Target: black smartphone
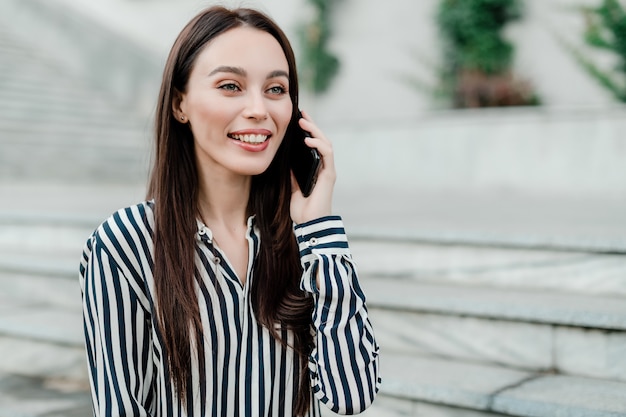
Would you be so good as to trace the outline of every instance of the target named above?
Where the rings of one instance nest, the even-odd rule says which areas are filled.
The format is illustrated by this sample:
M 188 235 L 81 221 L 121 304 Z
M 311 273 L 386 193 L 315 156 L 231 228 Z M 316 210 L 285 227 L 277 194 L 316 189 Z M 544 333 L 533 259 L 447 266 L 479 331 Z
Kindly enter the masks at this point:
M 291 145 L 290 156 L 291 168 L 302 192 L 306 198 L 311 194 L 317 180 L 317 176 L 321 165 L 321 158 L 318 151 L 314 148 L 308 147 L 304 141 L 306 137 L 311 137 L 310 133 L 298 126 L 298 132 Z M 298 111 L 297 120 L 303 117 L 299 111 Z

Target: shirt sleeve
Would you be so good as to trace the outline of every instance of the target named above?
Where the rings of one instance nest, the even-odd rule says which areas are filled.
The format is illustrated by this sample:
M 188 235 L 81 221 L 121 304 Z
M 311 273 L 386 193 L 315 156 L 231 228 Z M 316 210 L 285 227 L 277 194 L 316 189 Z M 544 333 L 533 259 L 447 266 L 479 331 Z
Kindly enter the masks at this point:
M 295 231 L 299 246 L 301 261 L 304 271 L 301 281 L 301 288 L 314 296 L 313 326 L 315 330 L 314 347 L 309 358 L 309 366 L 312 386 L 315 396 L 337 414 L 356 414 L 365 410 L 372 402 L 380 386 L 378 359 L 379 351 L 368 315 L 365 296 L 360 286 L 341 218 L 337 216 L 330 216 L 295 226 Z
M 100 238 L 96 232 L 88 241 L 84 249 L 80 267 L 80 280 L 83 304 L 83 316 L 89 376 L 95 417 L 138 417 L 149 416 L 148 407 L 152 394 L 151 383 L 153 375 L 150 315 L 146 307 L 145 294 L 138 295 L 137 288 L 125 275 L 125 267 L 120 267 L 121 262 L 116 261 L 107 248 L 106 238 Z

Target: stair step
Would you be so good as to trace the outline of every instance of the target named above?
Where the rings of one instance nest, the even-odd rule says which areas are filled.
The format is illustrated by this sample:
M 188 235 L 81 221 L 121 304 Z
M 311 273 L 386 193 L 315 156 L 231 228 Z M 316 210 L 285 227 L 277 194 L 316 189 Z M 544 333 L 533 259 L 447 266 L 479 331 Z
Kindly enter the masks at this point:
M 106 218 L 120 208 L 138 203 L 145 198 L 145 182 L 133 182 L 129 180 L 122 184 L 101 183 L 96 186 L 92 183 L 78 184 L 15 181 L 7 182 L 0 182 L 0 193 L 3 197 L 0 201 L 0 222 L 4 225 L 12 224 L 17 225 L 30 225 L 41 226 L 45 225 L 93 230 Z
M 0 104 L 7 106 L 21 101 L 28 102 L 33 105 L 37 105 L 42 102 L 47 103 L 71 103 L 84 106 L 87 105 L 93 108 L 99 108 L 113 110 L 110 101 L 105 94 L 98 94 L 92 91 L 88 91 L 86 86 L 80 87 L 68 85 L 66 86 L 61 84 L 59 79 L 36 79 L 22 80 L 15 77 L 8 77 L 4 76 L 4 82 L 0 87 L 2 94 L 0 98 Z M 55 85 L 50 85 L 52 81 Z M 0 77 L 3 76 L 0 71 Z
M 150 143 L 147 137 L 149 128 L 142 129 L 136 128 L 130 129 L 114 124 L 107 124 L 105 120 L 87 119 L 74 123 L 59 123 L 55 121 L 36 120 L 26 127 L 18 121 L 9 121 L 0 119 L 0 176 L 6 179 L 23 180 L 36 180 L 72 182 L 96 181 L 98 183 L 127 181 L 142 182 L 146 181 L 150 156 Z
M 41 56 L 33 53 L 32 49 L 27 47 L 22 42 L 16 42 L 15 38 L 3 31 L 0 35 L 0 50 L 2 51 L 2 55 L 0 55 L 0 63 L 9 63 L 13 62 L 17 59 L 34 59 L 41 62 Z
M 0 56 L 0 71 L 13 70 L 19 69 L 20 67 L 29 66 L 38 67 L 42 69 L 49 69 L 58 70 L 59 66 L 47 59 L 43 58 L 41 54 L 34 51 L 26 45 L 18 42 L 14 45 L 8 47 L 5 45 L 0 45 L 0 50 L 2 53 Z
M 13 118 L 13 115 L 21 115 L 26 109 L 35 112 L 45 112 L 56 114 L 68 113 L 83 116 L 108 118 L 115 117 L 116 124 L 135 126 L 144 122 L 127 109 L 114 106 L 106 96 L 98 93 L 88 86 L 67 86 L 61 85 L 58 79 L 48 80 L 44 79 L 35 81 L 22 81 L 10 79 L 8 85 L 0 85 L 0 108 L 4 114 L 2 118 Z M 56 83 L 52 87 L 50 83 Z
M 80 97 L 57 96 L 51 92 L 41 92 L 37 94 L 32 94 L 25 92 L 6 91 L 1 88 L 2 96 L 0 103 L 0 108 L 2 119 L 13 119 L 20 120 L 27 119 L 32 121 L 34 116 L 38 119 L 78 119 L 87 118 L 95 120 L 114 121 L 117 125 L 137 127 L 138 121 L 121 118 L 119 112 L 112 109 L 110 105 Z M 45 114 L 45 118 L 40 116 Z
M 381 352 L 381 373 L 383 380 L 380 393 L 408 400 L 450 405 L 468 409 L 490 411 L 494 395 L 499 392 L 534 377 L 533 373 L 482 364 L 457 362 L 446 359 L 390 354 Z
M 623 398 L 626 391 L 626 384 L 620 382 L 559 375 L 548 375 L 527 382 L 518 387 L 504 392 L 497 396 L 493 405 L 493 409 L 508 414 L 524 416 L 548 416 L 565 415 L 573 417 L 614 417 L 626 415 L 626 403 Z
M 0 335 L 0 372 L 33 377 L 42 377 L 48 379 L 56 379 L 63 380 L 88 387 L 87 360 L 84 346 L 66 346 L 48 343 L 31 339 L 23 339 Z
M 0 272 L 41 276 L 52 278 L 73 278 L 77 276 L 77 267 L 80 253 L 78 250 L 74 262 L 70 263 L 66 260 L 60 259 L 43 259 L 37 256 L 11 255 L 4 255 L 0 256 Z
M 37 93 L 78 98 L 87 96 L 85 85 L 78 79 L 72 86 L 72 79 L 70 74 L 60 73 L 57 68 L 48 68 L 38 63 L 24 63 L 18 68 L 14 68 L 3 66 L 0 62 L 0 91 L 4 92 L 1 99 L 6 100 L 5 94 L 18 93 L 36 95 Z M 99 94 L 95 94 L 94 98 L 98 98 Z M 33 64 L 38 66 L 32 69 Z
M 52 254 L 51 260 L 58 260 L 59 253 L 78 255 L 82 249 L 85 242 L 98 225 L 94 220 L 85 217 L 72 219 L 75 223 L 67 224 L 52 222 L 61 220 L 48 216 L 48 223 L 42 222 L 19 224 L 20 219 L 27 220 L 22 217 L 5 212 L 0 214 L 0 259 L 11 259 L 20 260 L 20 253 L 25 261 L 32 260 L 33 256 L 38 257 Z M 42 265 L 49 263 L 42 260 Z
M 50 72 L 42 68 L 32 69 L 34 68 L 4 69 L 0 66 L 0 89 L 3 93 L 2 99 L 6 97 L 4 93 L 9 94 L 16 94 L 35 95 L 39 93 L 46 95 L 51 95 L 60 98 L 88 99 L 91 93 L 93 101 L 106 100 L 106 95 L 98 91 L 94 91 L 85 84 L 81 84 L 79 79 L 72 83 L 72 78 L 67 74 L 52 76 Z
M 626 405 L 624 398 L 626 383 L 606 380 L 568 376 L 523 372 L 490 365 L 452 361 L 446 359 L 382 353 L 381 358 L 381 370 L 383 382 L 379 396 L 396 403 L 394 407 L 402 415 L 412 416 L 427 415 L 421 407 L 429 408 L 433 405 L 453 407 L 458 413 L 439 415 L 463 416 L 484 415 L 471 413 L 493 413 L 497 415 L 533 417 L 547 417 L 558 416 L 579 417 L 621 416 L 626 415 Z
M 73 311 L 51 307 L 40 307 L 31 305 L 17 306 L 13 305 L 11 311 L 3 308 L 3 315 L 0 319 L 0 335 L 29 340 L 45 342 L 62 347 L 70 347 L 81 348 L 84 344 L 84 340 L 81 310 L 77 309 Z M 80 301 L 80 292 L 76 290 L 76 297 Z
M 84 417 L 93 414 L 88 382 L 84 381 L 74 381 L 61 378 L 19 375 L 0 372 L 0 416 L 7 417 Z
M 47 181 L 72 184 L 105 182 L 119 184 L 130 182 L 136 184 L 145 182 L 147 178 L 149 153 L 139 154 L 135 152 L 110 149 L 100 149 L 95 147 L 86 149 L 72 149 L 68 152 L 63 152 L 63 149 L 34 149 L 32 153 L 26 148 L 12 149 L 10 153 L 2 155 L 0 162 L 0 175 L 3 179 L 40 181 L 44 177 Z M 25 156 L 29 157 L 27 161 L 23 162 Z
M 61 276 L 55 276 L 50 273 L 27 273 L 27 271 L 11 272 L 0 267 L 0 294 L 14 305 L 16 304 L 32 306 L 45 306 L 63 311 L 69 311 L 81 316 L 81 301 L 78 277 L 78 264 L 80 257 L 77 257 L 73 263 L 72 273 Z
M 0 159 L 5 151 L 16 153 L 20 150 L 26 149 L 30 151 L 34 148 L 45 148 L 46 151 L 57 148 L 76 153 L 88 151 L 92 148 L 126 151 L 135 151 L 145 154 L 151 146 L 146 130 L 134 129 L 117 129 L 105 126 L 96 130 L 92 126 L 60 126 L 53 124 L 40 124 L 19 130 L 13 130 L 0 121 L 0 146 L 2 150 Z M 28 160 L 27 154 L 23 160 Z
M 80 293 L 77 280 L 70 285 L 70 281 L 48 279 L 41 288 L 34 285 L 43 283 L 41 279 L 0 274 L 0 304 L 0 372 L 29 376 L 68 380 L 83 384 L 87 383 L 86 361 L 81 309 Z M 68 294 L 74 295 L 74 300 L 69 300 Z
M 601 296 L 587 296 L 575 294 L 564 294 L 526 290 L 482 287 L 462 285 L 446 285 L 426 284 L 407 279 L 364 277 L 363 281 L 368 295 L 368 304 L 373 307 L 398 311 L 407 311 L 451 315 L 458 315 L 521 322 L 626 331 L 626 303 L 624 298 Z
M 117 127 L 103 124 L 99 126 L 93 124 L 85 125 L 81 123 L 69 125 L 59 125 L 55 123 L 41 122 L 25 127 L 20 128 L 18 123 L 9 123 L 0 119 L 0 146 L 8 148 L 21 145 L 26 146 L 45 146 L 51 149 L 55 147 L 93 147 L 117 149 L 147 149 L 150 145 L 147 135 L 147 129 Z
M 73 281 L 77 280 L 81 253 L 87 240 L 97 226 L 96 222 L 78 219 L 76 224 L 69 225 L 57 224 L 5 224 L 13 218 L 19 221 L 19 216 L 12 217 L 6 213 L 0 217 L 0 282 L 7 286 L 13 281 L 17 285 L 22 282 L 22 278 L 28 278 L 25 282 L 31 282 L 33 277 L 45 277 L 46 281 L 33 283 L 37 286 L 56 288 L 65 277 Z M 3 277 L 2 272 L 13 275 L 9 277 Z
M 542 249 L 491 247 L 477 245 L 422 243 L 406 241 L 391 241 L 352 239 L 350 243 L 351 249 L 358 264 L 360 273 L 380 277 L 401 277 L 424 283 L 474 285 L 501 288 L 511 291 L 530 290 L 592 295 L 626 296 L 626 256 L 585 252 Z
M 555 371 L 566 374 L 626 381 L 626 333 L 623 329 L 626 304 L 622 299 L 551 294 L 512 292 L 490 288 L 424 285 L 398 280 L 365 278 L 361 280 L 364 290 L 368 297 L 368 306 L 379 343 L 390 351 L 404 354 L 444 356 L 453 359 L 500 365 L 535 372 Z
M 32 109 L 24 108 L 15 108 L 8 111 L 1 115 L 0 122 L 0 128 L 8 130 L 19 131 L 23 129 L 27 131 L 31 130 L 32 126 L 42 127 L 54 131 L 65 131 L 67 127 L 71 127 L 75 130 L 91 131 L 102 129 L 110 133 L 116 130 L 126 130 L 139 127 L 134 123 L 125 123 L 122 120 L 118 125 L 113 114 L 97 114 L 89 112 L 80 111 L 74 112 L 69 108 L 48 111 L 44 108 L 39 108 L 33 107 Z M 24 129 L 25 124 L 28 128 Z
M 621 193 L 602 196 L 587 197 L 564 194 L 545 194 L 519 191 L 442 189 L 438 191 L 419 188 L 408 179 L 406 190 L 401 191 L 391 183 L 386 187 L 373 185 L 358 187 L 346 181 L 338 181 L 335 208 L 344 218 L 350 234 L 351 244 L 357 240 L 376 240 L 423 243 L 444 246 L 466 245 L 476 247 L 511 249 L 555 250 L 577 252 L 626 254 L 626 236 L 623 232 L 626 197 Z M 364 196 L 373 196 L 364 204 L 357 205 L 354 201 L 363 201 Z M 345 148 L 345 157 L 350 158 L 352 154 Z M 345 144 L 349 149 L 351 141 L 346 138 Z M 344 154 L 337 149 L 337 158 Z M 339 173 L 343 175 L 353 175 L 349 172 Z
M 405 313 L 378 309 L 369 305 L 369 312 L 379 343 L 390 351 L 407 354 L 444 356 L 454 359 L 501 365 L 534 372 L 555 371 L 568 374 L 626 381 L 626 358 L 623 354 L 626 349 L 626 334 L 622 332 L 608 332 L 601 330 L 511 322 L 499 320 L 431 314 Z

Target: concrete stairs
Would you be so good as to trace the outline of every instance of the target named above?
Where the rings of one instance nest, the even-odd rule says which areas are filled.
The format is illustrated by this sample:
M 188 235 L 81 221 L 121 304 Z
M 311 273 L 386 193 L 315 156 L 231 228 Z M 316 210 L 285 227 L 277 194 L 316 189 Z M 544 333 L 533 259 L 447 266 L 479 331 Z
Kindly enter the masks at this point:
M 384 379 L 381 395 L 387 416 L 491 416 L 496 415 L 536 417 L 551 416 L 626 416 L 626 257 L 622 255 L 551 250 L 509 249 L 483 247 L 358 240 L 351 245 L 359 263 L 364 288 L 382 352 L 381 360 Z
M 92 200 L 91 212 L 103 217 L 103 206 L 98 198 L 100 188 L 105 190 L 113 184 L 145 184 L 149 157 L 149 133 L 152 128 L 150 120 L 69 71 L 64 64 L 63 57 L 44 49 L 30 38 L 17 36 L 19 32 L 4 24 L 0 28 L 0 417 L 56 416 L 65 417 L 91 415 L 91 408 L 84 347 L 80 295 L 77 279 L 79 257 L 83 243 L 102 218 L 87 220 L 79 212 L 85 209 L 85 199 Z
M 67 71 L 59 61 L 60 57 L 52 57 L 49 51 L 42 51 L 32 44 L 32 40 L 16 37 L 14 33 L 0 28 L 0 179 L 37 180 L 72 182 L 88 182 L 94 180 L 108 182 L 145 181 L 149 158 L 149 143 L 147 138 L 152 127 L 148 119 L 137 117 L 133 110 L 117 103 L 103 92 Z
M 378 399 L 366 416 L 394 416 L 621 416 L 626 415 L 626 309 L 625 296 L 626 259 L 623 255 L 461 245 L 442 245 L 402 241 L 360 240 L 357 235 L 351 242 L 381 350 L 382 389 Z M 62 390 L 88 410 L 88 398 L 77 267 L 82 244 L 101 219 L 76 216 L 22 214 L 9 216 L 5 210 L 0 218 L 0 374 L 38 381 L 49 389 Z
M 77 260 L 80 253 L 79 242 L 86 239 L 90 227 L 78 224 L 64 225 L 36 218 L 27 224 L 18 220 L 4 212 L 0 220 L 0 416 L 54 416 L 89 415 L 91 410 L 82 327 L 80 292 L 77 282 Z

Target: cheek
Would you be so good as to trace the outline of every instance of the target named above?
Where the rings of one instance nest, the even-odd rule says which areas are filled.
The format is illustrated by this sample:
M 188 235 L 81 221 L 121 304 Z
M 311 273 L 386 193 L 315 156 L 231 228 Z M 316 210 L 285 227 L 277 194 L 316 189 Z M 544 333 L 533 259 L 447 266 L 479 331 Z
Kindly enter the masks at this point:
M 200 116 L 204 118 L 218 119 L 226 115 L 228 107 L 227 103 L 209 92 L 196 92 L 195 94 L 191 94 L 187 96 L 186 106 L 190 116 L 193 115 Z
M 219 118 L 219 107 L 212 104 L 210 100 L 195 99 L 195 100 L 189 102 L 189 106 L 191 114 L 204 119 L 210 119 Z
M 290 100 L 280 108 L 279 114 L 279 118 L 278 123 L 281 125 L 279 126 L 283 133 L 285 132 L 291 119 L 293 106 Z

